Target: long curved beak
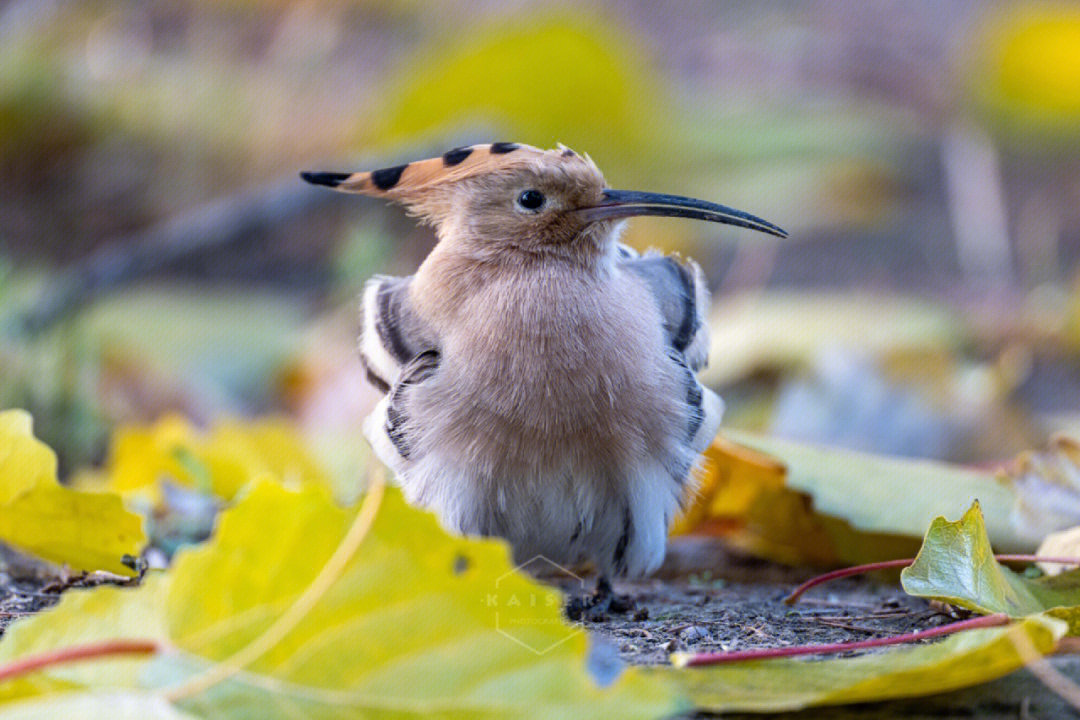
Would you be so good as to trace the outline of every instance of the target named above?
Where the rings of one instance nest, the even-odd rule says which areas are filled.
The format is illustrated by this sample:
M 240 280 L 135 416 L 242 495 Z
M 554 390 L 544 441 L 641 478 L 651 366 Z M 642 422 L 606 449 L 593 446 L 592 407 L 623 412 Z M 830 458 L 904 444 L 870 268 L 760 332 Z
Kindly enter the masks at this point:
M 754 215 L 725 206 L 687 197 L 655 193 L 609 189 L 604 191 L 602 203 L 575 211 L 588 222 L 646 215 L 689 218 L 733 225 L 763 232 L 778 237 L 785 238 L 789 236 L 785 230 Z

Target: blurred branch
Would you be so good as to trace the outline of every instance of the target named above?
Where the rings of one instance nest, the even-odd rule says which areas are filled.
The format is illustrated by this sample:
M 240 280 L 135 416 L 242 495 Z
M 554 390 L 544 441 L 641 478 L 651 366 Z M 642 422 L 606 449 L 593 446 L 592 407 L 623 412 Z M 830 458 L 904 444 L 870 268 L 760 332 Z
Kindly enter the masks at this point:
M 14 330 L 20 334 L 36 335 L 73 314 L 90 302 L 150 274 L 166 269 L 198 253 L 220 250 L 240 242 L 255 234 L 267 232 L 287 220 L 316 212 L 343 200 L 341 195 L 305 185 L 295 176 L 264 187 L 235 194 L 180 213 L 158 224 L 111 242 L 69 268 L 16 320 Z

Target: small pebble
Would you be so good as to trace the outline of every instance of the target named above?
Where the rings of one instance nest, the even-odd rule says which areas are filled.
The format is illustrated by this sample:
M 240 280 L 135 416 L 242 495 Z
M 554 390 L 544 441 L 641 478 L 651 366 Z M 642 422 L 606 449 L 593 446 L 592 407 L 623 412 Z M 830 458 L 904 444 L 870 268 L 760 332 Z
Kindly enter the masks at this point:
M 672 639 L 661 645 L 661 649 L 665 652 L 669 653 L 674 652 L 681 648 L 679 643 L 676 639 Z
M 641 622 L 649 619 L 649 613 L 647 608 L 641 608 L 636 610 L 632 618 L 633 621 Z
M 692 625 L 682 630 L 679 634 L 679 639 L 687 643 L 693 643 L 710 638 L 710 633 L 704 628 L 697 625 Z

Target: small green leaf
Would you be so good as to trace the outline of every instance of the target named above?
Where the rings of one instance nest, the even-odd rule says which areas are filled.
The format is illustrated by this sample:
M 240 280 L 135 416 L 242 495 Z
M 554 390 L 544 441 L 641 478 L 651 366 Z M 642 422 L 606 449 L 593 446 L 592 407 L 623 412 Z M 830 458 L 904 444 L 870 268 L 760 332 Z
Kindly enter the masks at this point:
M 978 501 L 958 521 L 953 523 L 939 516 L 931 525 L 915 563 L 902 571 L 902 583 L 906 592 L 912 595 L 933 598 L 983 614 L 1005 613 L 1014 618 L 1022 618 L 1042 613 L 1068 621 L 1070 634 L 1080 634 L 1080 569 L 1050 577 L 1028 578 L 1001 565 L 995 560 Z

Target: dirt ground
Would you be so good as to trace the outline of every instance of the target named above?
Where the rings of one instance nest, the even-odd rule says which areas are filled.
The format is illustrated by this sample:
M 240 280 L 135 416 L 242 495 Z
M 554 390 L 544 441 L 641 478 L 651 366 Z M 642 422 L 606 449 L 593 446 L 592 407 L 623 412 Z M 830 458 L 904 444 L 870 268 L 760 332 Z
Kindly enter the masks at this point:
M 673 541 L 667 562 L 658 578 L 616 583 L 615 591 L 632 599 L 634 607 L 625 613 L 609 613 L 601 621 L 585 620 L 589 631 L 615 644 L 622 659 L 631 664 L 663 664 L 673 651 L 713 652 L 854 641 L 915 631 L 947 623 L 955 619 L 920 599 L 907 596 L 889 577 L 844 579 L 811 591 L 796 605 L 786 605 L 782 599 L 800 583 L 818 573 L 812 569 L 789 568 L 734 553 L 715 542 L 688 539 Z
M 819 572 L 810 568 L 788 568 L 731 552 L 718 542 L 686 538 L 674 540 L 658 578 L 641 581 L 617 583 L 614 590 L 632 597 L 635 608 L 623 614 L 610 614 L 605 620 L 584 622 L 590 633 L 613 644 L 624 661 L 634 664 L 659 664 L 667 662 L 668 653 L 674 651 L 704 652 L 855 641 L 916 631 L 958 620 L 946 609 L 903 593 L 896 573 L 844 579 L 811 590 L 795 605 L 786 605 L 782 599 L 795 587 Z M 1063 720 L 1080 717 L 1071 707 L 1025 670 L 981 686 L 925 698 L 817 709 L 771 716 L 805 720 L 816 718 L 836 720 L 979 718 L 990 720 Z M 1080 684 L 1080 658 L 1063 656 L 1051 659 L 1055 668 Z M 728 718 L 754 716 L 724 715 Z

